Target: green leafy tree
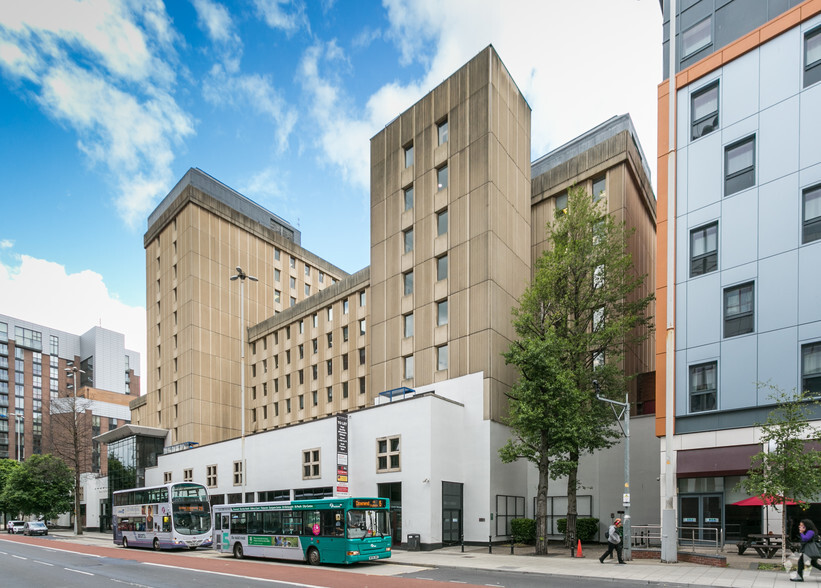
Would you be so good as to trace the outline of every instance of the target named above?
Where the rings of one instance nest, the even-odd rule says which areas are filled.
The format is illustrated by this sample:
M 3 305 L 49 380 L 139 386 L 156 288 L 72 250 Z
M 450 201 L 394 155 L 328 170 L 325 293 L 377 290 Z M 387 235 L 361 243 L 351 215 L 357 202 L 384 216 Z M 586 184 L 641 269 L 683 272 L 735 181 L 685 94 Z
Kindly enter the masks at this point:
M 34 454 L 18 467 L 13 469 L 7 478 L 0 500 L 13 512 L 17 512 L 23 515 L 40 515 L 46 518 L 53 518 L 59 514 L 71 510 L 72 504 L 73 474 L 62 460 L 49 454 L 43 455 Z
M 761 427 L 760 441 L 765 449 L 751 458 L 751 467 L 746 478 L 738 485 L 751 495 L 761 495 L 767 503 L 781 508 L 784 514 L 787 500 L 796 500 L 805 509 L 818 498 L 821 485 L 821 453 L 810 445 L 807 441 L 819 441 L 819 434 L 809 423 L 809 419 L 819 403 L 809 391 L 787 393 L 775 386 L 769 385 L 771 392 L 770 397 L 777 405 L 771 410 L 765 423 L 757 425 Z M 782 537 L 786 537 L 786 516 L 782 516 Z M 786 562 L 786 552 L 782 549 L 782 564 Z
M 618 437 L 618 430 L 613 427 L 615 417 L 610 407 L 595 398 L 593 380 L 598 380 L 602 395 L 623 401 L 628 379 L 621 368 L 626 347 L 645 339 L 653 328 L 648 310 L 653 294 L 641 295 L 645 277 L 637 274 L 626 246 L 631 234 L 607 212 L 604 200 L 594 203 L 590 195 L 580 188 L 572 188 L 568 194 L 568 208 L 546 227 L 549 238 L 548 248 L 536 262 L 534 278 L 513 311 L 513 324 L 518 338 L 504 355 L 506 362 L 517 367 L 520 377 L 509 393 L 510 415 L 507 422 L 515 436 L 500 450 L 501 460 L 527 459 L 536 465 L 539 473 L 537 496 L 537 553 L 546 553 L 546 501 L 548 480 L 566 476 L 568 481 L 567 546 L 575 543 L 577 510 L 578 466 L 580 456 L 611 446 Z
M 3 500 L 3 491 L 6 485 L 7 480 L 13 471 L 21 465 L 16 460 L 6 459 L 0 459 L 0 509 L 5 515 L 6 520 L 14 518 L 18 513 L 13 511 Z

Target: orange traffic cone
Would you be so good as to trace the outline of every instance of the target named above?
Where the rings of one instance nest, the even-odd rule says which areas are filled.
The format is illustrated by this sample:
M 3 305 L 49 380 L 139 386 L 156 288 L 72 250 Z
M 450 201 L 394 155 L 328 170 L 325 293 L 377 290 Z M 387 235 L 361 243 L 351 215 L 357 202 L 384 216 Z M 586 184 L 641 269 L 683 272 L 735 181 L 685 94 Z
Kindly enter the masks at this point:
M 576 555 L 575 557 L 579 558 L 583 558 L 584 556 L 582 550 L 581 542 L 582 541 L 578 540 Z

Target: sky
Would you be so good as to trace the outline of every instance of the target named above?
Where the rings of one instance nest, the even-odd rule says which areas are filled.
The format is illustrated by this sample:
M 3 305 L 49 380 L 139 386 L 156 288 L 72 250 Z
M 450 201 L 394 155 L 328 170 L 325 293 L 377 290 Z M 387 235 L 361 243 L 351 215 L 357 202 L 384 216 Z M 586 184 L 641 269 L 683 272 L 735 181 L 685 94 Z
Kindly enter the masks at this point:
M 143 241 L 148 216 L 191 166 L 199 168 L 283 218 L 301 231 L 303 247 L 351 274 L 369 265 L 369 139 L 491 43 L 532 109 L 531 156 L 536 159 L 613 116 L 630 113 L 656 183 L 656 95 L 662 75 L 661 12 L 658 0 L 71 0 L 0 0 L 0 313 L 77 334 L 99 325 L 125 334 L 126 348 L 142 352 L 141 369 L 145 371 L 145 256 Z

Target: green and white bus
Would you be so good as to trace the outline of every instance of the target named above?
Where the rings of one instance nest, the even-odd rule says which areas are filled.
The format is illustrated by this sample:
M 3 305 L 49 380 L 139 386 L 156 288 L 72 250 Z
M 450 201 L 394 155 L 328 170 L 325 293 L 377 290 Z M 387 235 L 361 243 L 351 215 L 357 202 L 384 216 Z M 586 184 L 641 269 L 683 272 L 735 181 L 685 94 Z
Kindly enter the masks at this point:
M 214 505 L 214 549 L 224 553 L 232 553 L 237 559 L 247 556 L 306 561 L 313 565 L 321 563 L 345 564 L 387 558 L 391 556 L 391 536 L 388 498 L 357 498 L 346 498 L 234 504 Z

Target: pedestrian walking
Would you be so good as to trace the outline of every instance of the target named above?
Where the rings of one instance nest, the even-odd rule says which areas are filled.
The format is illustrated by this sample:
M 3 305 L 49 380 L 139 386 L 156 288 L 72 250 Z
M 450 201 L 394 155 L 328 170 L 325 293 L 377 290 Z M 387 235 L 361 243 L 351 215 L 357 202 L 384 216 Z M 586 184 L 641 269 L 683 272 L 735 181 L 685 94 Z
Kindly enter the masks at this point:
M 609 527 L 607 535 L 608 541 L 608 549 L 598 560 L 603 564 L 605 559 L 608 555 L 611 556 L 614 549 L 616 550 L 618 560 L 618 564 L 625 564 L 623 557 L 623 547 L 621 534 L 619 532 L 619 527 L 621 527 L 621 519 L 617 517 Z
M 821 555 L 821 551 L 817 542 L 819 539 L 819 534 L 818 530 L 812 521 L 808 519 L 803 519 L 799 524 L 798 528 L 801 541 L 801 554 L 798 561 L 797 575 L 790 581 L 799 582 L 803 582 L 804 559 L 806 558 L 811 566 L 821 570 L 818 560 Z

